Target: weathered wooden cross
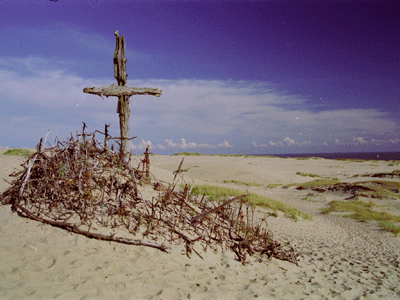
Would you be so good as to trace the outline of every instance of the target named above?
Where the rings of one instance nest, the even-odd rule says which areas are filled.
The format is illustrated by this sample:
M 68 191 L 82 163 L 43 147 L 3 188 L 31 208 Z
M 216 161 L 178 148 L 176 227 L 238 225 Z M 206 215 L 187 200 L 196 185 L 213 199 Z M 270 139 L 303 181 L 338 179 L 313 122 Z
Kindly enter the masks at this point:
M 84 88 L 83 92 L 97 95 L 103 98 L 105 97 L 114 96 L 118 97 L 118 102 L 117 113 L 119 113 L 121 141 L 120 154 L 124 161 L 127 162 L 129 157 L 128 145 L 129 137 L 129 125 L 130 109 L 129 98 L 133 95 L 152 95 L 158 97 L 162 95 L 162 90 L 154 88 L 138 88 L 126 86 L 125 85 L 127 81 L 126 64 L 127 60 L 125 58 L 125 41 L 124 36 L 120 37 L 118 30 L 114 33 L 116 37 L 116 47 L 114 55 L 114 76 L 118 82 L 118 86 L 110 85 L 111 86 L 92 87 Z

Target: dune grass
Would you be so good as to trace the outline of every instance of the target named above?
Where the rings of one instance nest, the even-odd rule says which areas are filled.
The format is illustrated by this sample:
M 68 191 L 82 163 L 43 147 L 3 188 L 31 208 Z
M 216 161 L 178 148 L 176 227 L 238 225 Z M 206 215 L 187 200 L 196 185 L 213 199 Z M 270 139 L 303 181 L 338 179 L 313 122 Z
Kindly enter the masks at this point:
M 341 182 L 340 181 L 336 179 L 318 179 L 316 180 L 300 184 L 298 184 L 298 187 L 301 187 L 305 189 L 308 188 L 315 187 L 319 187 L 328 186 L 334 184 Z
M 283 184 L 269 184 L 265 187 L 273 189 L 274 188 L 278 187 L 279 186 L 283 186 Z
M 253 158 L 257 158 L 266 157 L 266 156 L 250 155 L 240 154 L 214 154 L 210 156 L 232 157 L 238 157 Z M 272 157 L 274 156 L 269 156 Z
M 178 152 L 180 153 L 171 154 L 174 156 L 182 155 L 187 156 L 204 156 L 204 154 L 199 153 L 183 152 Z
M 396 225 L 392 222 L 386 221 L 378 221 L 379 225 L 381 226 L 384 231 L 391 232 L 397 237 L 400 232 L 400 226 Z
M 369 192 L 364 192 L 363 191 L 362 196 L 369 198 L 376 198 L 381 199 L 386 198 L 399 199 L 400 197 L 400 182 L 392 181 L 378 180 L 375 180 L 371 181 L 366 181 L 356 182 L 353 184 L 357 185 L 361 185 L 366 186 L 371 189 L 373 190 Z
M 309 189 L 313 187 L 320 187 L 327 186 L 341 182 L 335 178 L 333 179 L 327 179 L 323 178 L 325 179 L 319 179 L 312 181 L 304 183 L 293 183 L 285 185 L 282 188 L 286 189 L 292 186 L 295 186 L 300 187 L 304 189 Z
M 333 160 L 348 162 L 360 162 L 373 161 L 377 161 L 375 160 L 360 159 L 344 158 L 333 158 Z
M 296 176 L 297 175 L 308 177 L 314 177 L 323 178 L 320 176 L 315 174 L 309 173 L 300 172 L 296 172 Z
M 296 172 L 296 175 L 307 177 L 319 178 L 329 180 L 338 180 L 338 178 L 332 177 L 324 177 L 316 174 L 300 172 Z
M 259 184 L 254 182 L 249 182 L 234 180 L 224 180 L 221 182 L 226 183 L 231 183 L 244 185 L 248 186 L 261 187 L 262 185 L 263 184 Z
M 350 183 L 349 182 L 348 186 L 354 186 L 356 190 L 355 195 L 359 197 L 371 198 L 376 199 L 400 199 L 400 182 L 380 180 L 372 180 L 370 181 L 362 181 Z M 300 183 L 294 183 L 283 186 L 286 189 L 292 186 L 296 186 L 298 190 L 299 189 L 310 189 L 319 187 L 322 188 L 334 185 L 341 182 L 336 178 L 324 178 L 308 182 L 299 184 Z M 356 189 L 362 187 L 368 188 L 370 190 L 358 190 Z
M 32 154 L 33 152 L 26 149 L 15 148 L 13 149 L 7 150 L 7 151 L 3 153 L 3 155 L 14 156 L 28 156 Z
M 366 202 L 358 200 L 346 201 L 341 201 L 335 200 L 330 202 L 328 208 L 323 210 L 322 213 L 325 214 L 332 212 L 353 212 L 348 216 L 362 222 L 369 221 L 378 221 L 383 230 L 388 231 L 393 233 L 397 236 L 398 233 L 400 233 L 400 227 L 393 222 L 400 223 L 400 216 L 396 216 L 386 212 L 382 212 L 376 211 L 371 208 L 375 206 L 375 203 L 372 201 Z
M 312 216 L 300 211 L 296 208 L 290 206 L 283 203 L 270 198 L 253 193 L 248 193 L 249 195 L 245 200 L 246 202 L 250 202 L 254 205 L 263 207 L 268 208 L 274 211 L 282 211 L 287 217 L 291 218 L 297 222 L 299 216 L 307 220 L 312 220 Z M 203 195 L 203 194 L 213 201 L 223 200 L 229 197 L 236 197 L 245 194 L 244 192 L 240 190 L 209 185 L 195 185 L 192 190 L 192 194 L 197 195 Z

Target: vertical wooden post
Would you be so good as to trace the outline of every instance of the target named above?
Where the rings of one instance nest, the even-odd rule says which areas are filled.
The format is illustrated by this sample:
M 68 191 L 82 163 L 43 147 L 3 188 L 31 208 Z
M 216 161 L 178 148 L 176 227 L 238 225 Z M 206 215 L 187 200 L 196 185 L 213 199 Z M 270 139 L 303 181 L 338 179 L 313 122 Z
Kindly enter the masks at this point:
M 128 150 L 129 132 L 129 125 L 130 111 L 129 96 L 120 95 L 118 98 L 118 102 L 117 113 L 119 114 L 120 126 L 120 136 L 121 138 L 120 155 L 124 162 L 127 163 L 130 154 Z M 116 37 L 116 47 L 114 55 L 114 76 L 118 82 L 118 86 L 125 86 L 127 81 L 126 64 L 127 60 L 125 58 L 125 41 L 124 36 L 119 36 L 118 30 L 114 33 Z
M 108 130 L 108 126 L 109 128 L 110 124 L 105 124 L 105 131 L 104 146 L 106 148 L 108 148 L 108 141 L 110 137 L 109 138 Z
M 146 173 L 146 179 L 149 178 L 150 174 L 149 170 L 150 168 L 149 150 L 150 145 L 149 144 L 146 148 L 145 155 Z
M 141 176 L 145 176 L 145 180 L 146 179 L 150 177 L 150 166 L 149 151 L 150 145 L 149 145 L 146 147 L 145 156 L 143 160 L 141 160 L 143 165 L 143 169 L 142 173 L 143 175 Z

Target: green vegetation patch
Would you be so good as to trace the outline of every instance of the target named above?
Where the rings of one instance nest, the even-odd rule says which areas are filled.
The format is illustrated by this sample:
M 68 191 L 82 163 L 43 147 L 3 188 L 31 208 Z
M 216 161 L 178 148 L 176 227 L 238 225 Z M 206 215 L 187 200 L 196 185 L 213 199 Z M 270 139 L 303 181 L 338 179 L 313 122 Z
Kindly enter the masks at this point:
M 355 159 L 339 158 L 332 158 L 335 160 L 349 162 L 364 162 L 368 160 L 360 159 Z
M 238 157 L 251 158 L 255 158 L 266 157 L 264 156 L 252 155 L 236 154 L 214 154 L 210 155 L 213 156 L 230 157 Z
M 378 163 L 379 161 L 380 160 L 368 159 L 358 159 L 342 158 L 333 158 L 333 160 L 349 162 L 365 162 Z
M 400 170 L 395 170 L 389 173 L 387 172 L 385 173 L 379 173 L 367 174 L 369 173 L 362 175 L 358 174 L 353 176 L 353 177 L 357 177 L 361 176 L 366 177 L 383 178 L 400 178 Z
M 373 201 L 366 202 L 358 200 L 346 201 L 341 201 L 335 200 L 330 202 L 328 208 L 323 210 L 322 213 L 325 214 L 332 212 L 353 212 L 350 217 L 360 221 L 378 221 L 383 230 L 387 231 L 392 232 L 397 236 L 400 231 L 400 227 L 392 222 L 400 222 L 400 216 L 396 216 L 386 212 L 382 212 L 376 211 L 372 209 L 375 205 Z
M 311 160 L 311 159 L 315 160 L 324 159 L 320 157 L 285 157 L 285 159 L 289 159 L 304 160 Z
M 285 213 L 285 215 L 297 221 L 299 216 L 307 220 L 311 220 L 313 216 L 300 211 L 296 208 L 290 206 L 283 203 L 270 198 L 253 193 L 249 193 L 249 197 L 246 197 L 245 202 L 250 202 L 254 205 L 268 208 L 274 211 L 281 211 Z M 211 201 L 227 199 L 229 197 L 235 197 L 243 195 L 243 191 L 235 189 L 208 185 L 195 185 L 192 190 L 192 194 L 197 195 L 203 195 L 207 196 Z
M 260 187 L 263 185 L 261 184 L 260 184 L 253 182 L 252 183 L 248 182 L 241 181 L 235 180 L 224 180 L 221 182 L 226 183 L 231 183 L 244 185 L 249 186 Z
M 340 181 L 336 179 L 318 179 L 316 180 L 300 184 L 291 184 L 299 186 L 296 188 L 301 189 L 310 189 L 316 187 L 326 187 L 335 184 L 340 183 Z
M 297 186 L 300 184 L 296 183 L 290 183 L 292 184 L 288 184 L 281 187 L 284 189 L 288 189 L 288 188 L 293 186 Z
M 356 197 L 362 197 L 374 199 L 396 199 L 400 198 L 400 183 L 392 181 L 368 181 L 356 182 L 352 183 L 340 182 L 335 179 L 320 179 L 300 184 L 291 184 L 284 187 L 285 188 L 290 186 L 297 185 L 296 189 L 300 190 L 309 189 L 319 192 L 324 192 L 328 191 L 337 192 L 349 193 Z
M 334 200 L 329 203 L 329 208 L 323 210 L 322 213 L 325 214 L 332 212 L 351 212 L 358 213 L 363 212 L 368 209 L 369 209 L 375 205 L 374 202 L 370 201 L 368 202 L 364 202 L 359 200 L 345 201 Z
M 304 183 L 293 183 L 285 185 L 282 188 L 286 189 L 293 186 L 297 186 L 295 187 L 300 190 L 304 189 L 308 189 L 321 188 L 329 186 L 340 182 L 339 180 L 335 179 L 330 179 L 322 178 L 324 179 L 319 179 L 312 181 Z
M 323 178 L 320 176 L 315 174 L 309 173 L 300 172 L 296 172 L 296 176 L 297 175 L 308 177 L 314 177 Z
M 204 156 L 204 154 L 198 153 L 184 152 L 180 152 L 172 155 L 175 156 L 182 155 L 187 156 Z
M 33 152 L 26 149 L 14 148 L 16 149 L 10 149 L 3 153 L 3 155 L 16 156 L 28 156 L 32 154 L 33 154 Z
M 275 188 L 279 186 L 283 186 L 283 184 L 269 184 L 265 187 L 270 188 Z
M 400 198 L 400 182 L 390 181 L 383 181 L 379 180 L 381 181 L 369 181 L 355 182 L 354 185 L 361 185 L 369 188 L 371 190 L 369 191 L 359 192 L 356 196 L 361 196 L 369 198 L 375 198 L 379 199 L 388 198 L 396 198 L 394 199 Z
M 392 222 L 388 221 L 380 221 L 378 222 L 381 227 L 384 231 L 391 232 L 397 237 L 400 232 L 400 226 L 397 225 Z

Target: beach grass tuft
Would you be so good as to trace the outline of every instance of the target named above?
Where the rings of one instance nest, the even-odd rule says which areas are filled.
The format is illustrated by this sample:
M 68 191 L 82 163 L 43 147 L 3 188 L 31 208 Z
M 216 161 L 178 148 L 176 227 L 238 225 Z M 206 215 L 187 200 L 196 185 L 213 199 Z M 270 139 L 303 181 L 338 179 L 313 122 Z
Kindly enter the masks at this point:
M 335 178 L 331 179 L 327 179 L 325 178 L 323 179 L 319 179 L 304 183 L 298 184 L 300 183 L 293 183 L 285 185 L 282 188 L 286 189 L 292 186 L 297 186 L 297 188 L 306 189 L 310 189 L 314 187 L 322 187 L 327 186 L 341 182 L 339 180 Z
M 379 225 L 381 226 L 384 231 L 391 232 L 397 237 L 400 232 L 400 226 L 397 225 L 392 222 L 388 221 L 379 221 Z
M 28 156 L 32 154 L 33 154 L 33 152 L 26 149 L 15 148 L 13 149 L 7 150 L 7 151 L 3 153 L 3 155 L 16 156 Z
M 278 187 L 279 186 L 283 186 L 283 184 L 269 184 L 265 187 L 273 189 L 274 188 Z
M 187 156 L 204 156 L 204 154 L 198 153 L 184 152 L 180 152 L 172 155 L 175 156 L 182 155 Z
M 371 189 L 373 190 L 371 191 L 362 193 L 361 196 L 369 198 L 376 198 L 380 199 L 387 198 L 397 199 L 400 198 L 400 193 L 399 195 L 400 187 L 400 182 L 393 181 L 377 180 L 374 180 L 370 181 L 366 181 L 356 182 L 353 184 L 357 185 L 361 185 L 366 186 Z
M 230 157 L 238 157 L 251 158 L 255 158 L 266 157 L 264 156 L 252 155 L 238 154 L 214 154 L 210 155 L 213 156 Z
M 333 160 L 348 162 L 360 162 L 373 161 L 375 160 L 360 159 L 344 158 L 333 158 Z
M 231 183 L 243 185 L 256 187 L 260 187 L 263 185 L 258 183 L 253 182 L 249 182 L 234 180 L 224 180 L 221 182 L 226 183 Z
M 322 213 L 325 214 L 332 212 L 353 212 L 349 216 L 359 221 L 365 222 L 366 221 L 378 221 L 383 230 L 387 231 L 392 232 L 397 236 L 400 231 L 400 227 L 394 224 L 393 222 L 400 222 L 400 216 L 396 216 L 386 212 L 376 211 L 371 208 L 377 205 L 372 201 L 366 202 L 358 200 L 346 201 L 341 201 L 335 200 L 330 202 L 328 208 L 323 210 Z
M 341 182 L 340 181 L 336 179 L 318 179 L 313 181 L 300 184 L 299 185 L 298 187 L 300 187 L 304 189 L 315 187 L 319 187 L 328 186 L 334 184 Z
M 245 200 L 246 202 L 250 202 L 254 205 L 262 207 L 268 208 L 274 211 L 282 211 L 287 217 L 291 218 L 297 222 L 299 216 L 307 220 L 312 220 L 312 216 L 306 213 L 302 212 L 295 208 L 273 199 L 253 193 L 248 193 L 249 195 Z M 208 197 L 211 201 L 221 200 L 225 199 L 229 197 L 236 197 L 244 194 L 243 191 L 231 188 L 227 188 L 209 185 L 195 185 L 192 190 L 192 194 L 197 195 L 204 195 Z
M 314 177 L 323 178 L 320 176 L 315 174 L 309 173 L 300 172 L 296 172 L 296 176 L 297 175 L 308 177 Z
M 365 202 L 360 200 L 344 201 L 334 200 L 329 203 L 329 207 L 328 208 L 323 210 L 322 213 L 325 214 L 332 212 L 353 212 L 359 214 L 366 211 L 368 209 L 369 209 L 375 205 L 373 201 Z

